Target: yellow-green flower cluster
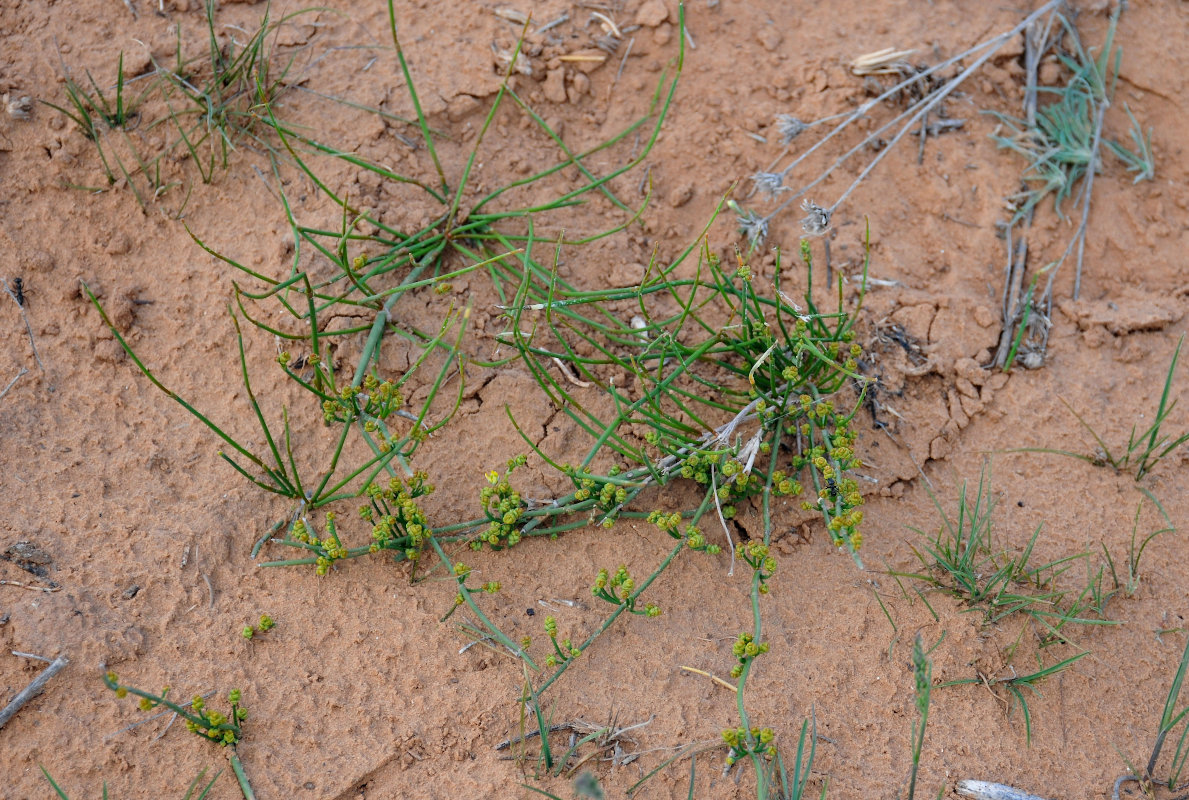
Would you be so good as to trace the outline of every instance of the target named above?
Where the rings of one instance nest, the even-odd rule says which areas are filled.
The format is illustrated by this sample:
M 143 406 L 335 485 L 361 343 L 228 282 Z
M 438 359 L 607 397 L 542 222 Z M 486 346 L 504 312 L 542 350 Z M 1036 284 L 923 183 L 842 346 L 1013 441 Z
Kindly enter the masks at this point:
M 609 529 L 613 526 L 623 506 L 630 499 L 627 487 L 619 483 L 592 474 L 586 469 L 577 469 L 567 465 L 562 469 L 575 485 L 574 500 L 580 503 L 593 500 L 594 507 L 603 512 L 600 522 L 601 526 Z M 608 470 L 608 477 L 615 478 L 622 472 L 622 467 L 614 465 Z
M 342 543 L 338 536 L 335 521 L 336 516 L 334 512 L 327 512 L 326 517 L 327 536 L 320 538 L 314 533 L 303 518 L 298 520 L 294 523 L 292 538 L 316 552 L 316 574 L 321 575 L 326 575 L 335 561 L 348 557 L 349 553 Z
M 776 749 L 774 745 L 775 733 L 771 728 L 763 728 L 753 727 L 749 730 L 741 727 L 733 729 L 727 729 L 722 732 L 722 738 L 728 746 L 727 762 L 728 766 L 734 764 L 738 759 L 753 753 L 771 758 L 775 757 Z
M 195 695 L 190 705 L 197 716 L 187 715 L 186 726 L 188 730 L 221 745 L 236 745 L 241 737 L 240 723 L 248 717 L 248 711 L 239 705 L 242 698 L 241 693 L 237 688 L 229 691 L 229 700 L 231 707 L 230 717 L 219 712 L 205 709 L 205 700 L 199 695 Z
M 809 466 L 815 473 L 819 486 L 816 506 L 827 520 L 827 528 L 836 547 L 846 547 L 854 553 L 862 546 L 862 535 L 858 529 L 863 519 L 863 500 L 856 481 L 846 475 L 847 471 L 862 467 L 862 462 L 857 457 L 853 448 L 857 434 L 846 425 L 840 425 L 832 435 L 822 433 L 823 444 L 817 445 L 800 458 L 794 460 L 794 467 Z M 801 506 L 806 509 L 813 509 L 816 505 L 806 501 Z M 829 422 L 838 422 L 832 416 Z
M 477 591 L 481 591 L 488 594 L 495 594 L 501 590 L 502 584 L 498 581 L 490 581 L 475 589 L 466 586 L 465 583 L 470 574 L 472 569 L 461 562 L 456 562 L 453 569 L 459 590 L 454 601 L 454 607 L 461 606 L 466 600 L 466 595 Z
M 582 651 L 574 646 L 570 639 L 564 639 L 559 642 L 557 638 L 558 632 L 556 618 L 550 615 L 545 618 L 545 629 L 555 651 L 545 659 L 545 664 L 551 668 L 578 657 Z
M 370 502 L 358 509 L 361 520 L 372 523 L 370 546 L 347 549 L 338 534 L 335 512 L 328 512 L 326 516 L 326 536 L 319 536 L 304 518 L 294 522 L 291 539 L 306 549 L 314 552 L 317 575 L 326 575 L 336 561 L 382 550 L 397 550 L 400 556 L 414 561 L 419 557 L 432 531 L 425 515 L 415 499 L 434 492 L 434 485 L 427 483 L 427 473 L 418 470 L 407 482 L 394 477 L 384 485 L 371 483 L 363 492 Z
M 777 566 L 776 558 L 771 554 L 769 547 L 759 540 L 752 540 L 747 542 L 736 544 L 735 555 L 746 562 L 758 576 L 759 582 L 759 593 L 768 594 L 767 580 L 775 573 Z
M 205 708 L 205 699 L 199 695 L 194 696 L 189 709 L 167 700 L 169 687 L 165 687 L 159 696 L 120 684 L 117 673 L 108 670 L 103 677 L 105 685 L 121 699 L 131 693 L 140 697 L 139 706 L 144 712 L 163 705 L 185 719 L 187 729 L 191 732 L 224 746 L 237 744 L 242 734 L 240 725 L 248 716 L 248 711 L 240 706 L 242 695 L 238 689 L 231 690 L 228 697 L 231 708 L 228 715 Z
M 678 474 L 685 478 L 691 479 L 704 486 L 712 486 L 716 489 L 724 518 L 731 519 L 737 514 L 736 504 L 748 498 L 763 492 L 766 482 L 765 477 L 747 469 L 743 463 L 726 453 L 715 451 L 693 451 L 682 460 Z M 796 484 L 794 480 L 786 486 L 789 493 L 795 492 Z
M 647 518 L 648 522 L 657 526 L 660 530 L 665 532 L 674 538 L 680 538 L 681 534 L 677 531 L 682 520 L 682 514 L 678 512 L 667 513 L 659 510 L 655 510 L 650 512 Z
M 757 656 L 768 652 L 769 648 L 768 643 L 757 643 L 751 633 L 740 633 L 731 650 L 739 662 L 731 669 L 731 678 L 739 678 L 747 664 Z
M 772 489 L 774 494 L 778 496 L 798 496 L 803 493 L 803 486 L 796 480 L 787 475 L 784 470 L 775 470 L 772 475 Z
M 722 550 L 718 545 L 708 543 L 704 534 L 697 526 L 690 524 L 686 525 L 683 532 L 679 530 L 682 519 L 681 513 L 677 512 L 668 513 L 657 510 L 651 512 L 647 518 L 648 522 L 655 525 L 675 539 L 683 539 L 691 550 L 717 554 Z
M 506 471 L 503 477 L 493 470 L 485 475 L 488 485 L 481 489 L 479 497 L 490 526 L 471 545 L 473 549 L 478 550 L 485 544 L 497 550 L 513 546 L 521 540 L 522 518 L 529 507 L 518 492 L 513 489 L 508 479 L 517 467 L 525 465 L 527 459 L 523 454 L 508 461 Z
M 275 627 L 275 622 L 272 617 L 267 614 L 264 614 L 260 617 L 258 629 L 261 632 L 266 632 Z M 249 624 L 243 627 L 241 634 L 245 639 L 251 640 L 257 631 L 257 627 Z
M 721 552 L 721 547 L 716 544 L 709 544 L 701 529 L 691 524 L 686 526 L 684 536 L 687 545 L 691 550 L 698 551 L 703 551 L 713 555 Z
M 373 375 L 367 375 L 364 380 L 361 387 L 347 386 L 341 388 L 333 399 L 325 399 L 322 404 L 324 421 L 345 423 L 357 419 L 363 419 L 366 428 L 370 433 L 378 430 L 377 421 L 382 421 L 404 404 L 403 394 L 389 381 L 380 382 Z
M 422 471 L 417 471 L 406 483 L 395 477 L 390 479 L 386 487 L 375 484 L 370 485 L 364 493 L 370 500 L 370 505 L 359 508 L 361 518 L 372 523 L 370 552 L 377 552 L 382 549 L 400 550 L 408 560 L 417 561 L 432 531 L 425 515 L 415 499 L 434 492 L 434 486 L 426 482 L 428 475 Z
M 600 569 L 592 588 L 592 595 L 604 600 L 613 605 L 622 605 L 632 613 L 650 617 L 657 617 L 662 613 L 660 608 L 653 603 L 645 603 L 642 608 L 637 608 L 638 597 L 634 596 L 636 584 L 625 565 L 621 565 L 612 576 L 607 569 Z
M 688 454 L 682 461 L 679 473 L 682 477 L 694 480 L 704 485 L 711 483 L 711 470 L 716 468 L 722 461 L 722 453 L 713 451 L 709 452 L 695 451 Z

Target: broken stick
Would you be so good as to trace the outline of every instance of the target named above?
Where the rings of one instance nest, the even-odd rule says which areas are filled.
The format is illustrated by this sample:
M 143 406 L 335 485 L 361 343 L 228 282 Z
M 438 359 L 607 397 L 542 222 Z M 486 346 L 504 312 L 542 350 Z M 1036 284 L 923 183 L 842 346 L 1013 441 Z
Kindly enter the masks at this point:
M 26 703 L 41 692 L 47 682 L 70 662 L 65 656 L 59 656 L 47 667 L 0 712 L 0 729 L 4 726 Z

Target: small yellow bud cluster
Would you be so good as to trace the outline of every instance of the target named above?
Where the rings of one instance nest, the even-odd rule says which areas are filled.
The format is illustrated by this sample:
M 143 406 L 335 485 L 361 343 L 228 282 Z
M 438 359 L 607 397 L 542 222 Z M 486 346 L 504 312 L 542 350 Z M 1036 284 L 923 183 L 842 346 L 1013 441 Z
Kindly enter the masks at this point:
M 667 513 L 660 511 L 652 511 L 648 517 L 648 521 L 667 533 L 675 539 L 684 539 L 687 545 L 691 550 L 717 554 L 722 550 L 718 545 L 709 544 L 703 532 L 696 525 L 687 525 L 683 532 L 678 530 L 683 516 L 678 512 Z
M 743 253 L 736 247 L 735 254 L 737 265 L 735 276 L 741 280 L 747 282 L 751 281 L 752 271 Z
M 339 538 L 335 524 L 335 514 L 329 511 L 326 515 L 327 536 L 321 539 L 317 544 L 321 550 L 316 562 L 316 574 L 321 575 L 327 575 L 334 561 L 347 558 L 349 554 Z
M 679 530 L 683 515 L 679 512 L 668 513 L 657 510 L 649 513 L 647 520 L 675 539 L 684 539 L 690 550 L 701 551 L 716 555 L 722 549 L 717 545 L 709 544 L 700 529 L 693 525 L 687 525 L 683 531 Z
M 858 529 L 864 517 L 861 507 L 864 502 L 856 481 L 846 476 L 847 471 L 862 467 L 862 462 L 855 456 L 854 445 L 857 434 L 844 425 L 831 436 L 823 437 L 825 444 L 814 448 L 813 464 L 823 482 L 818 494 L 818 504 L 827 520 L 827 527 L 835 546 L 845 547 L 856 553 L 862 545 L 862 536 Z
M 769 648 L 768 643 L 757 643 L 751 633 L 740 633 L 731 650 L 739 662 L 731 669 L 731 678 L 739 678 L 746 666 L 757 656 L 768 652 Z
M 685 456 L 678 473 L 684 478 L 691 479 L 704 486 L 712 486 L 716 488 L 723 516 L 729 520 L 737 514 L 736 504 L 752 496 L 762 493 L 765 487 L 765 479 L 758 474 L 752 472 L 742 463 L 728 453 L 695 451 Z
M 350 551 L 336 546 L 334 553 L 322 552 L 327 570 L 336 558 L 332 556 L 351 557 L 367 552 L 375 553 L 381 550 L 394 550 L 403 558 L 416 561 L 432 531 L 416 499 L 434 492 L 434 485 L 427 483 L 427 473 L 418 470 L 406 482 L 393 476 L 386 485 L 371 483 L 363 492 L 369 503 L 359 508 L 359 515 L 362 520 L 372 523 L 371 542 L 367 548 Z
M 770 553 L 769 547 L 759 540 L 752 540 L 745 543 L 740 543 L 736 545 L 735 555 L 746 562 L 758 576 L 760 594 L 768 594 L 767 582 L 775 573 L 777 566 L 776 558 Z
M 656 525 L 660 530 L 668 533 L 674 538 L 680 538 L 680 534 L 678 530 L 682 517 L 680 512 L 667 513 L 659 510 L 654 510 L 648 514 L 647 521 L 651 524 Z
M 480 492 L 480 499 L 489 525 L 471 545 L 474 550 L 481 549 L 485 543 L 494 550 L 515 546 L 521 539 L 522 518 L 529 507 L 519 493 L 512 488 L 508 478 L 516 468 L 525 464 L 527 460 L 525 456 L 521 455 L 507 461 L 507 469 L 503 477 L 493 470 L 485 474 L 488 485 L 483 487 Z
M 328 535 L 324 538 L 319 538 L 305 519 L 299 519 L 294 522 L 291 538 L 307 549 L 316 552 L 316 574 L 321 575 L 327 575 L 335 560 L 348 557 L 349 553 L 338 538 L 334 522 L 334 513 L 327 513 Z M 243 634 L 249 640 L 252 635 L 246 627 Z
M 453 604 L 448 612 L 441 618 L 443 622 L 451 616 L 455 610 L 463 605 L 471 594 L 477 591 L 493 594 L 502 589 L 499 581 L 490 581 L 477 588 L 466 587 L 466 582 L 472 572 L 472 568 L 460 562 L 454 562 L 453 571 L 458 587 L 458 591 L 454 598 Z
M 635 594 L 636 584 L 625 566 L 621 565 L 612 576 L 607 569 L 600 569 L 592 587 L 592 595 L 616 606 L 623 606 L 632 613 L 650 617 L 655 617 L 661 615 L 661 609 L 653 603 L 647 603 L 641 609 L 636 607 L 638 598 Z
M 128 688 L 119 684 L 118 675 L 113 671 L 109 671 L 104 674 L 103 679 L 107 687 L 115 692 L 116 696 L 121 699 L 127 696 L 128 692 Z
M 590 503 L 580 508 L 586 508 L 590 505 L 603 512 L 600 526 L 610 529 L 618 518 L 623 506 L 630 499 L 627 487 L 616 482 L 593 475 L 586 469 L 578 469 L 568 466 L 562 470 L 571 480 L 576 488 L 572 498 L 579 504 Z M 608 477 L 613 478 L 622 473 L 622 468 L 616 464 L 609 469 Z
M 773 743 L 775 739 L 775 732 L 770 728 L 763 728 L 753 727 L 749 730 L 741 727 L 733 729 L 727 729 L 722 732 L 722 738 L 728 746 L 727 765 L 732 765 L 739 759 L 751 754 L 763 755 L 768 758 L 773 758 L 776 754 L 776 749 Z
M 546 665 L 552 668 L 578 657 L 582 651 L 573 645 L 570 639 L 564 639 L 559 642 L 557 638 L 558 632 L 556 618 L 550 615 L 545 618 L 545 629 L 554 649 L 554 653 L 548 656 L 545 660 Z
M 774 495 L 783 496 L 797 496 L 803 493 L 803 487 L 799 482 L 791 478 L 782 470 L 775 470 L 772 474 L 772 483 Z
M 687 545 L 691 550 L 698 551 L 703 551 L 713 555 L 721 552 L 721 547 L 716 544 L 709 544 L 704 534 L 697 526 L 691 524 L 686 526 L 684 537 Z
M 230 716 L 206 709 L 204 697 L 197 695 L 193 696 L 189 709 L 166 699 L 171 687 L 165 686 L 160 694 L 156 695 L 119 684 L 117 673 L 108 670 L 103 677 L 106 686 L 115 692 L 117 697 L 122 699 L 130 693 L 136 694 L 140 699 L 138 704 L 140 709 L 148 711 L 159 706 L 164 706 L 184 718 L 188 730 L 222 745 L 235 745 L 241 737 L 240 723 L 246 719 L 248 712 L 240 706 L 241 692 L 237 689 L 230 690 L 229 697 L 231 707 Z
M 248 711 L 240 706 L 242 694 L 237 688 L 229 691 L 230 717 L 216 711 L 207 711 L 202 696 L 194 696 L 191 706 L 196 715 L 186 714 L 186 726 L 189 731 L 224 746 L 237 744 L 242 734 L 240 725 L 248 716 Z
M 365 427 L 372 434 L 380 431 L 379 423 L 386 419 L 395 411 L 403 406 L 404 400 L 402 393 L 390 380 L 381 382 L 372 375 L 367 375 L 360 386 L 346 386 L 341 388 L 333 399 L 325 399 L 322 404 L 324 421 L 328 423 L 335 422 L 348 423 L 356 419 L 364 419 Z
M 275 627 L 275 622 L 272 617 L 267 614 L 262 614 L 258 624 L 258 628 L 250 624 L 243 627 L 241 634 L 245 639 L 249 640 L 253 639 L 257 631 L 266 632 Z
M 689 453 L 684 457 L 679 474 L 684 478 L 696 480 L 700 484 L 706 485 L 710 483 L 710 470 L 718 466 L 722 460 L 722 453 L 714 451 L 707 452 L 699 451 L 694 451 Z
M 851 427 L 851 419 L 837 416 L 831 402 L 817 402 L 807 394 L 800 397 L 803 421 L 800 425 L 801 434 L 816 443 L 792 460 L 791 467 L 794 474 L 806 469 L 812 470 L 817 497 L 801 502 L 802 509 L 821 511 L 834 544 L 856 553 L 862 544 L 862 536 L 858 529 L 863 519 L 863 499 L 857 482 L 847 474 L 864 465 L 855 452 L 856 433 Z M 794 489 L 791 494 L 800 494 L 800 486 L 782 486 L 780 481 L 775 481 L 774 490 Z M 774 478 L 789 481 L 783 474 L 774 473 Z M 858 345 L 851 345 L 852 353 Z

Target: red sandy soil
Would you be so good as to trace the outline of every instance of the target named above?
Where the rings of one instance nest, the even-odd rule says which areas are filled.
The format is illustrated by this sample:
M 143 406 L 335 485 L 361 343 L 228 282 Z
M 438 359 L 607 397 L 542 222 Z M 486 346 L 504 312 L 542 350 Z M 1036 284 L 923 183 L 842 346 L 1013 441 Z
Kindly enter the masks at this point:
M 131 74 L 172 58 L 178 25 L 187 55 L 206 47 L 204 11 L 196 0 L 135 0 L 136 17 L 116 0 L 5 0 L 0 11 L 0 86 L 18 114 L 0 114 L 0 277 L 22 278 L 38 367 L 17 305 L 0 295 L 0 384 L 29 369 L 0 401 L 0 581 L 0 609 L 0 706 L 45 666 L 10 651 L 68 657 L 72 663 L 0 731 L 0 798 L 51 798 L 42 764 L 71 797 L 158 798 L 180 798 L 199 769 L 224 770 L 210 797 L 240 796 L 224 752 L 162 718 L 122 732 L 145 715 L 101 684 L 101 664 L 144 689 L 171 685 L 175 696 L 240 688 L 251 715 L 238 751 L 260 799 L 533 797 L 522 782 L 572 797 L 568 780 L 542 779 L 495 747 L 520 729 L 521 665 L 480 646 L 440 618 L 454 600 L 452 580 L 409 584 L 407 566 L 360 558 L 321 578 L 307 568 L 258 570 L 250 547 L 289 507 L 249 486 L 218 457 L 215 437 L 138 373 L 79 290 L 80 279 L 96 289 L 142 359 L 172 388 L 239 437 L 258 436 L 239 375 L 230 313 L 232 269 L 198 249 L 175 216 L 187 189 L 175 188 L 143 211 L 126 185 L 89 194 L 103 180 L 94 146 L 43 101 L 64 104 L 63 68 L 110 86 L 120 51 Z M 1024 164 L 988 138 L 997 121 L 980 110 L 1018 113 L 1023 89 L 1018 36 L 948 103 L 965 128 L 928 141 L 920 164 L 914 136 L 894 150 L 836 214 L 830 235 L 834 269 L 856 273 L 869 220 L 873 278 L 859 326 L 883 376 L 888 433 L 859 415 L 867 477 L 862 571 L 792 504 L 776 508 L 778 571 L 761 606 L 770 647 L 747 683 L 746 706 L 756 724 L 772 727 L 791 756 L 802 720 L 813 712 L 820 737 L 809 792 L 836 798 L 894 798 L 906 794 L 914 711 L 909 652 L 915 633 L 934 643 L 934 683 L 1035 670 L 1036 627 L 1013 616 L 992 625 L 944 594 L 903 591 L 887 570 L 920 570 L 912 551 L 939 523 L 917 463 L 951 514 L 962 480 L 975 482 L 989 452 L 1021 447 L 1095 450 L 1063 399 L 1114 445 L 1150 422 L 1189 304 L 1185 88 L 1189 6 L 1161 0 L 1131 3 L 1117 28 L 1124 55 L 1117 95 L 1153 133 L 1157 177 L 1139 184 L 1109 155 L 1095 183 L 1080 301 L 1071 302 L 1073 266 L 1059 273 L 1047 358 L 1040 370 L 982 371 L 999 338 L 1004 246 L 996 231 Z M 690 2 L 685 70 L 660 140 L 648 158 L 654 197 L 640 221 L 614 237 L 566 252 L 563 277 L 584 288 L 623 285 L 655 249 L 664 262 L 697 238 L 722 197 L 777 155 L 776 114 L 809 120 L 850 109 L 868 95 L 847 65 L 858 55 L 893 46 L 932 64 L 1016 23 L 1029 7 L 979 2 Z M 1054 800 L 1109 797 L 1114 778 L 1146 760 L 1187 633 L 1189 560 L 1181 531 L 1155 539 L 1144 555 L 1139 592 L 1107 606 L 1115 626 L 1088 626 L 1040 655 L 1048 664 L 1086 649 L 1090 654 L 1028 695 L 1033 737 L 1004 689 L 969 684 L 935 689 L 917 794 L 925 798 L 966 778 L 1005 782 Z M 553 688 L 547 702 L 553 721 L 652 723 L 630 733 L 633 763 L 586 762 L 614 798 L 683 744 L 713 740 L 738 722 L 734 693 L 680 666 L 725 675 L 735 634 L 750 627 L 749 576 L 722 556 L 680 558 L 650 590 L 663 616 L 619 620 Z M 635 42 L 602 65 L 552 59 L 590 51 L 601 30 L 586 6 L 550 0 L 531 5 L 535 23 L 571 15 L 547 36 L 518 87 L 576 151 L 599 142 L 645 111 L 661 71 L 677 53 L 676 4 L 623 0 L 605 8 Z M 1018 551 L 1038 526 L 1037 562 L 1089 551 L 1063 579 L 1081 586 L 1105 546 L 1120 564 L 1142 494 L 1132 477 L 1067 457 L 1001 452 L 994 456 L 995 532 L 1001 546 Z M 626 522 L 467 557 L 479 576 L 504 584 L 486 611 L 511 637 L 542 636 L 542 601 L 550 602 L 562 631 L 581 639 L 604 617 L 588 593 L 596 569 L 623 563 L 647 575 L 671 545 L 651 526 Z M 511 48 L 519 27 L 493 12 L 501 3 L 396 2 L 403 43 L 432 126 L 451 135 L 441 155 L 456 175 L 501 79 L 491 47 Z M 456 418 L 416 456 L 439 489 L 426 506 L 435 525 L 477 516 L 482 474 L 525 448 L 507 419 L 552 420 L 540 446 L 564 459 L 588 446 L 517 367 L 468 374 L 473 387 Z M 335 3 L 286 27 L 283 44 L 300 52 L 305 87 L 398 114 L 412 114 L 393 52 L 384 3 Z M 255 270 L 282 276 L 293 258 L 284 211 L 262 179 L 268 160 L 245 145 L 207 186 L 183 160 L 168 167 L 193 187 L 182 218 L 197 237 Z M 417 130 L 293 91 L 274 110 L 345 150 L 429 179 L 430 162 L 399 139 Z M 556 149 L 508 103 L 485 142 L 475 181 L 489 190 L 557 158 Z M 325 182 L 374 208 L 390 225 L 414 227 L 427 212 L 360 170 L 326 162 Z M 305 402 L 275 369 L 272 337 L 248 332 L 248 362 L 267 415 Z M 1140 484 L 1160 499 L 1175 526 L 1189 525 L 1188 452 L 1180 447 Z M 500 325 L 491 290 L 478 273 L 454 284 L 455 301 L 477 309 L 469 353 L 490 357 Z M 722 750 L 699 757 L 696 797 L 754 797 L 754 777 L 722 776 Z M 284 176 L 303 223 L 336 228 L 341 212 L 296 171 Z M 1074 229 L 1044 204 L 1029 238 L 1033 266 L 1057 258 Z M 770 276 L 773 245 L 797 251 L 797 212 L 779 218 L 753 265 Z M 217 12 L 221 38 L 256 27 L 265 4 L 234 3 Z M 681 761 L 635 796 L 687 797 L 688 763 Z M 621 219 L 595 202 L 554 224 L 589 233 Z M 1105 2 L 1077 3 L 1082 36 L 1097 45 L 1107 25 Z M 708 231 L 712 249 L 731 258 L 740 237 L 726 213 Z M 445 302 L 428 293 L 403 299 L 396 313 L 429 321 Z M 526 493 L 544 496 L 561 484 L 531 459 Z M 894 324 L 921 348 L 919 363 L 876 333 Z M 848 165 L 817 190 L 831 203 L 858 173 Z M 1106 134 L 1126 141 L 1127 119 L 1118 101 L 1106 117 Z M 266 611 L 278 624 L 250 642 L 239 631 Z M 315 415 L 295 415 L 298 437 L 324 437 Z M 561 172 L 538 191 L 553 197 L 576 179 Z M 614 184 L 635 199 L 643 168 Z M 1189 429 L 1189 413 L 1178 405 L 1166 430 Z M 1161 524 L 1147 502 L 1140 533 Z M 1173 392 L 1189 385 L 1182 365 Z

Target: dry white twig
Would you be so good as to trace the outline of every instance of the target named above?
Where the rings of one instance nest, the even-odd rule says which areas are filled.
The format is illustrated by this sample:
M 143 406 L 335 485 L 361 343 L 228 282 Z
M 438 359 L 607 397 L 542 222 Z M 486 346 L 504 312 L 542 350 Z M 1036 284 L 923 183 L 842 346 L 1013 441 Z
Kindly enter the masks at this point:
M 561 372 L 570 383 L 581 388 L 590 388 L 591 383 L 580 380 L 570 371 L 571 369 L 567 364 L 557 357 L 551 358 L 556 364 Z
M 48 663 L 52 663 L 52 659 L 34 654 L 13 650 L 12 649 L 11 654 L 18 657 L 41 661 Z
M 17 581 L 9 580 L 0 580 L 0 585 L 6 585 L 19 587 L 34 591 L 38 591 L 50 593 L 55 592 L 60 590 L 61 586 L 43 587 L 35 586 Z
M 978 800 L 1046 800 L 1040 797 L 1003 784 L 971 780 L 963 780 L 958 782 L 956 789 L 958 794 Z
M 4 726 L 26 703 L 40 693 L 48 681 L 69 664 L 69 660 L 64 656 L 59 656 L 48 666 L 0 712 L 0 729 Z
M 27 368 L 22 367 L 20 372 L 12 378 L 2 391 L 0 391 L 0 400 L 7 394 L 20 378 L 28 372 Z
M 732 537 L 723 514 L 716 481 L 716 468 L 711 464 L 711 476 L 712 490 L 715 502 L 716 509 L 719 520 L 727 539 L 731 559 L 728 573 L 728 577 L 733 576 L 733 571 L 735 563 L 735 549 Z

